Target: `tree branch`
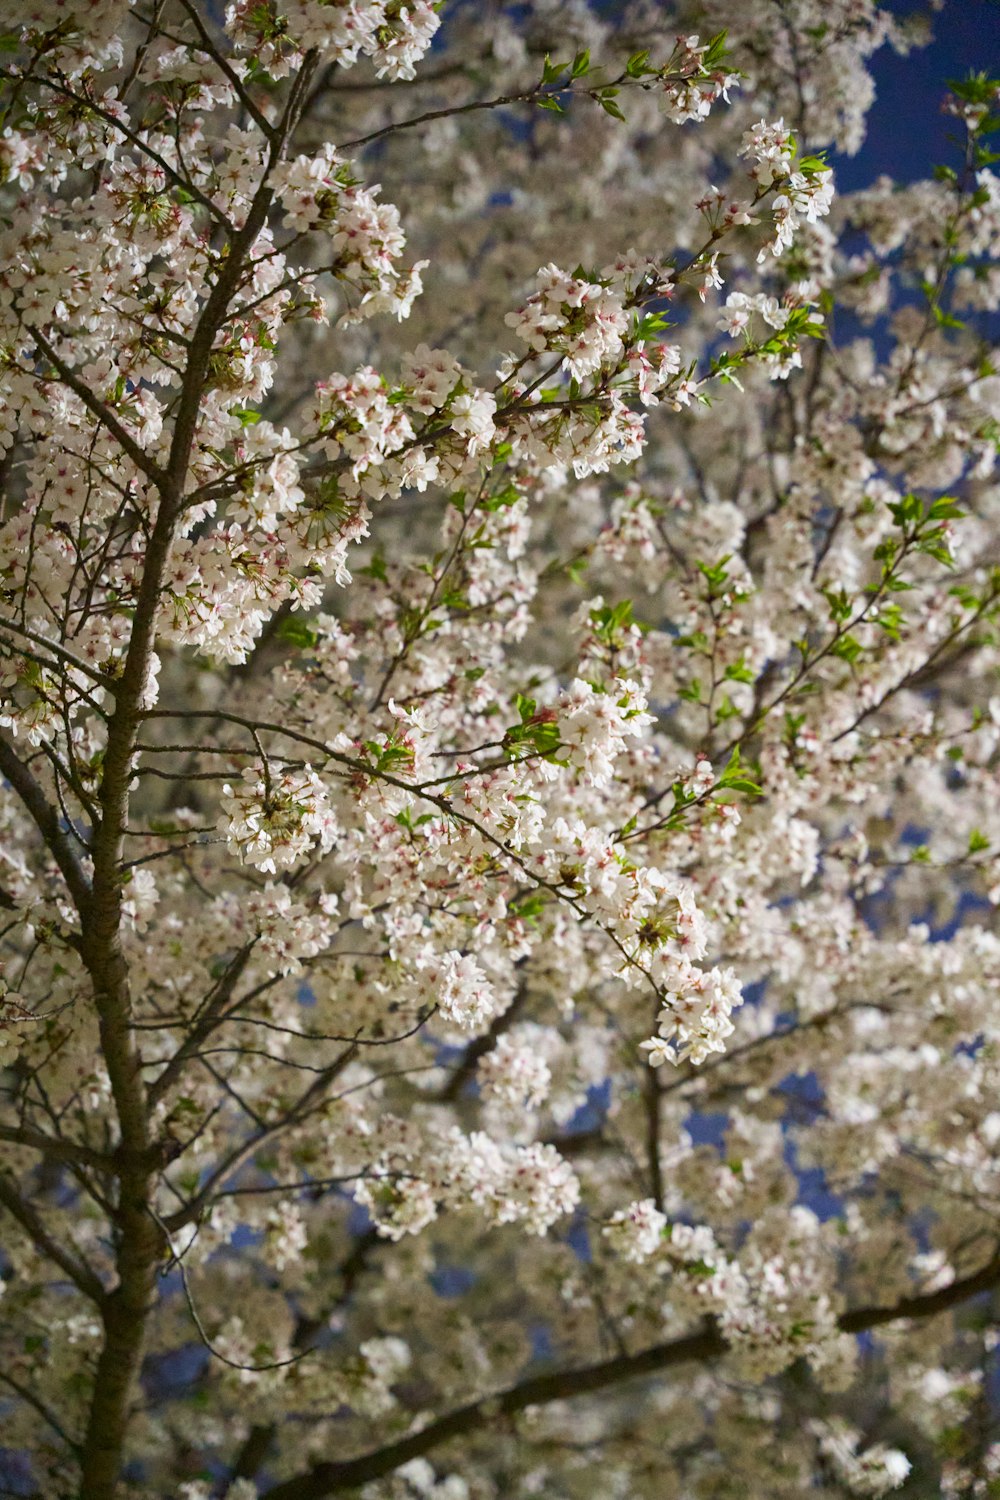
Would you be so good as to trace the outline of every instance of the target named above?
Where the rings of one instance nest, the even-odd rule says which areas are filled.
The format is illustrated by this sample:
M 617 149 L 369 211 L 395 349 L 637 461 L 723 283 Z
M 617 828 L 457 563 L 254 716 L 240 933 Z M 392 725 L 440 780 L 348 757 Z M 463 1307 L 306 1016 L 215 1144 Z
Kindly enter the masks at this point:
M 181 1208 L 164 1220 L 165 1228 L 172 1233 L 195 1221 L 220 1184 L 235 1172 L 263 1146 L 299 1123 L 321 1101 L 329 1085 L 355 1057 L 359 1049 L 357 1044 L 351 1044 L 305 1091 L 298 1100 L 273 1124 L 267 1125 L 237 1148 L 213 1170 L 198 1192 Z
M 86 1297 L 103 1308 L 107 1299 L 107 1293 L 101 1280 L 88 1265 L 51 1236 L 34 1207 L 24 1199 L 15 1184 L 5 1173 L 0 1178 L 0 1203 L 20 1224 L 38 1251 L 56 1264 Z
M 7 1371 L 3 1369 L 0 1373 L 0 1380 L 7 1385 L 47 1423 L 72 1453 L 77 1454 L 79 1450 L 79 1444 L 71 1438 L 47 1404 Z
M 101 1153 L 88 1147 L 35 1131 L 27 1127 L 13 1127 L 0 1125 L 0 1140 L 38 1151 L 54 1159 L 93 1167 L 106 1172 L 114 1168 L 110 1159 Z
M 112 1500 L 117 1490 L 129 1416 L 130 1393 L 140 1365 L 147 1315 L 155 1293 L 155 1267 L 163 1246 L 163 1232 L 150 1212 L 156 1152 L 151 1151 L 150 1109 L 133 1028 L 129 971 L 120 936 L 124 844 L 142 701 L 154 646 L 163 579 L 185 497 L 185 485 L 215 339 L 273 201 L 266 174 L 279 162 L 293 130 L 301 100 L 316 63 L 310 53 L 292 84 L 281 120 L 271 133 L 266 170 L 242 229 L 232 238 L 230 251 L 206 299 L 192 335 L 165 470 L 151 464 L 115 417 L 105 422 L 125 450 L 158 487 L 161 501 L 146 548 L 130 636 L 114 711 L 109 727 L 99 797 L 101 816 L 93 841 L 93 895 L 81 952 L 93 982 L 101 1041 L 121 1137 L 118 1153 L 120 1192 L 116 1217 L 118 1286 L 108 1298 L 104 1310 L 104 1341 L 99 1358 L 82 1457 L 81 1491 L 91 1500 Z M 104 421 L 103 408 L 89 392 L 78 390 L 81 400 Z M 66 381 L 75 390 L 81 382 L 70 372 Z
M 36 778 L 22 761 L 5 735 L 0 734 L 0 772 L 10 784 L 31 816 L 65 880 L 81 920 L 90 908 L 91 886 L 80 862 L 78 854 L 64 828 L 59 815 L 49 802 Z
M 522 982 L 507 1010 L 496 1016 L 486 1032 L 469 1044 L 446 1085 L 442 1088 L 438 1097 L 443 1102 L 452 1103 L 458 1099 L 466 1083 L 474 1076 L 478 1062 L 494 1049 L 500 1036 L 504 1034 L 523 1011 L 527 998 L 527 986 Z
M 317 1500 L 352 1490 L 391 1473 L 403 1464 L 430 1451 L 453 1438 L 466 1436 L 494 1422 L 498 1416 L 513 1416 L 525 1408 L 593 1393 L 625 1381 L 691 1362 L 708 1362 L 722 1357 L 729 1347 L 711 1320 L 702 1330 L 630 1355 L 620 1355 L 597 1364 L 532 1377 L 500 1393 L 488 1395 L 455 1410 L 402 1439 L 352 1459 L 317 1464 L 307 1472 L 280 1483 L 265 1492 L 262 1500 Z M 843 1332 L 856 1333 L 891 1322 L 932 1316 L 956 1306 L 978 1294 L 1000 1285 L 1000 1252 L 978 1271 L 936 1292 L 901 1299 L 891 1306 L 854 1309 L 838 1319 Z
M 163 480 L 163 473 L 127 430 L 110 407 L 96 396 L 90 388 L 55 351 L 41 331 L 30 325 L 26 325 L 27 330 L 58 373 L 60 380 L 73 391 L 101 426 L 105 427 L 136 466 L 146 477 L 156 484 Z

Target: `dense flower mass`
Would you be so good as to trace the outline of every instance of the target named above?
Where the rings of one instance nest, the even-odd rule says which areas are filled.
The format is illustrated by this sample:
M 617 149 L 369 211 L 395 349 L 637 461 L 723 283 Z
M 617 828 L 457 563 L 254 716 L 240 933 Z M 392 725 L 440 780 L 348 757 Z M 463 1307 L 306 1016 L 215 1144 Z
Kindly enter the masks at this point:
M 869 58 L 929 42 L 928 18 L 862 0 L 542 0 L 440 5 L 420 0 L 35 0 L 0 8 L 0 1208 L 3 1219 L 0 1491 L 53 1500 L 507 1499 L 712 1500 L 918 1494 L 984 1500 L 995 1492 L 1000 1084 L 999 798 L 1000 186 L 994 154 L 1000 87 L 984 73 L 952 84 L 948 108 L 962 148 L 927 179 L 837 195 L 826 153 L 858 151 L 873 95 Z

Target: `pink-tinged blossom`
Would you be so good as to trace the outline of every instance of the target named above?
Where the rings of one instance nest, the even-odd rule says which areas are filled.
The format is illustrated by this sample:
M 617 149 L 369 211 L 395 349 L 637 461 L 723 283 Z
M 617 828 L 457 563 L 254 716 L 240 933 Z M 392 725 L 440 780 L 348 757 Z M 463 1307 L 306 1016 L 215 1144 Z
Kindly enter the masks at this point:
M 577 279 L 551 264 L 540 269 L 537 278 L 538 288 L 517 311 L 506 314 L 506 323 L 529 348 L 539 353 L 552 350 L 561 354 L 563 367 L 573 376 L 581 378 L 616 360 L 621 353 L 630 320 L 619 296 L 603 286 Z
M 615 1253 L 627 1262 L 639 1263 L 649 1259 L 660 1247 L 668 1221 L 665 1214 L 658 1210 L 651 1198 L 634 1202 L 624 1209 L 617 1210 L 603 1230 L 603 1234 Z

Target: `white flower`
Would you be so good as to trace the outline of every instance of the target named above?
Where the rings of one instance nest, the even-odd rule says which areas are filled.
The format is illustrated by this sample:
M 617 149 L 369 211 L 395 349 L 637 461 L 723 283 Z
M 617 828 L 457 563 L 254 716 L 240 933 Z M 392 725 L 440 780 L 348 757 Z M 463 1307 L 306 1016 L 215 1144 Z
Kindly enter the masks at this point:
M 654 1068 L 658 1068 L 666 1062 L 673 1062 L 677 1060 L 667 1040 L 660 1037 L 655 1037 L 639 1043 L 639 1050 L 647 1052 L 647 1062 Z
M 295 865 L 317 847 L 323 854 L 332 850 L 340 832 L 323 783 L 311 768 L 283 769 L 274 762 L 246 769 L 240 785 L 224 784 L 218 825 L 231 851 L 247 862 L 257 865 L 261 871 L 274 874 L 278 869 Z
M 472 1029 L 479 1025 L 493 1013 L 497 1005 L 492 986 L 473 957 L 450 951 L 442 956 L 440 962 L 437 995 L 437 1002 L 443 1017 L 464 1028 Z
M 646 1260 L 660 1248 L 667 1223 L 666 1216 L 657 1209 L 651 1198 L 631 1203 L 627 1208 L 615 1212 L 603 1232 L 617 1254 L 627 1262 L 641 1262 Z

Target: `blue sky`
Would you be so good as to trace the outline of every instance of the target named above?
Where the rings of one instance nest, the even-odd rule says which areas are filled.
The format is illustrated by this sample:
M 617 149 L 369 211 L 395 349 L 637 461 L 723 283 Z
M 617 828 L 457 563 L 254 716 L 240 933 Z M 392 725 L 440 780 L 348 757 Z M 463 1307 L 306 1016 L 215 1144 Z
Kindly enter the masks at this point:
M 962 140 L 964 132 L 955 118 L 943 115 L 940 108 L 949 79 L 967 76 L 970 71 L 985 71 L 1000 76 L 1000 3 L 996 0 L 947 0 L 943 10 L 933 18 L 934 40 L 929 46 L 901 58 L 886 46 L 876 53 L 870 64 L 878 95 L 869 117 L 867 141 L 856 157 L 832 156 L 838 189 L 843 192 L 866 186 L 883 172 L 902 182 L 927 176 L 935 164 L 955 162 L 956 145 L 948 139 Z M 913 0 L 890 0 L 887 8 L 900 15 L 914 11 Z

